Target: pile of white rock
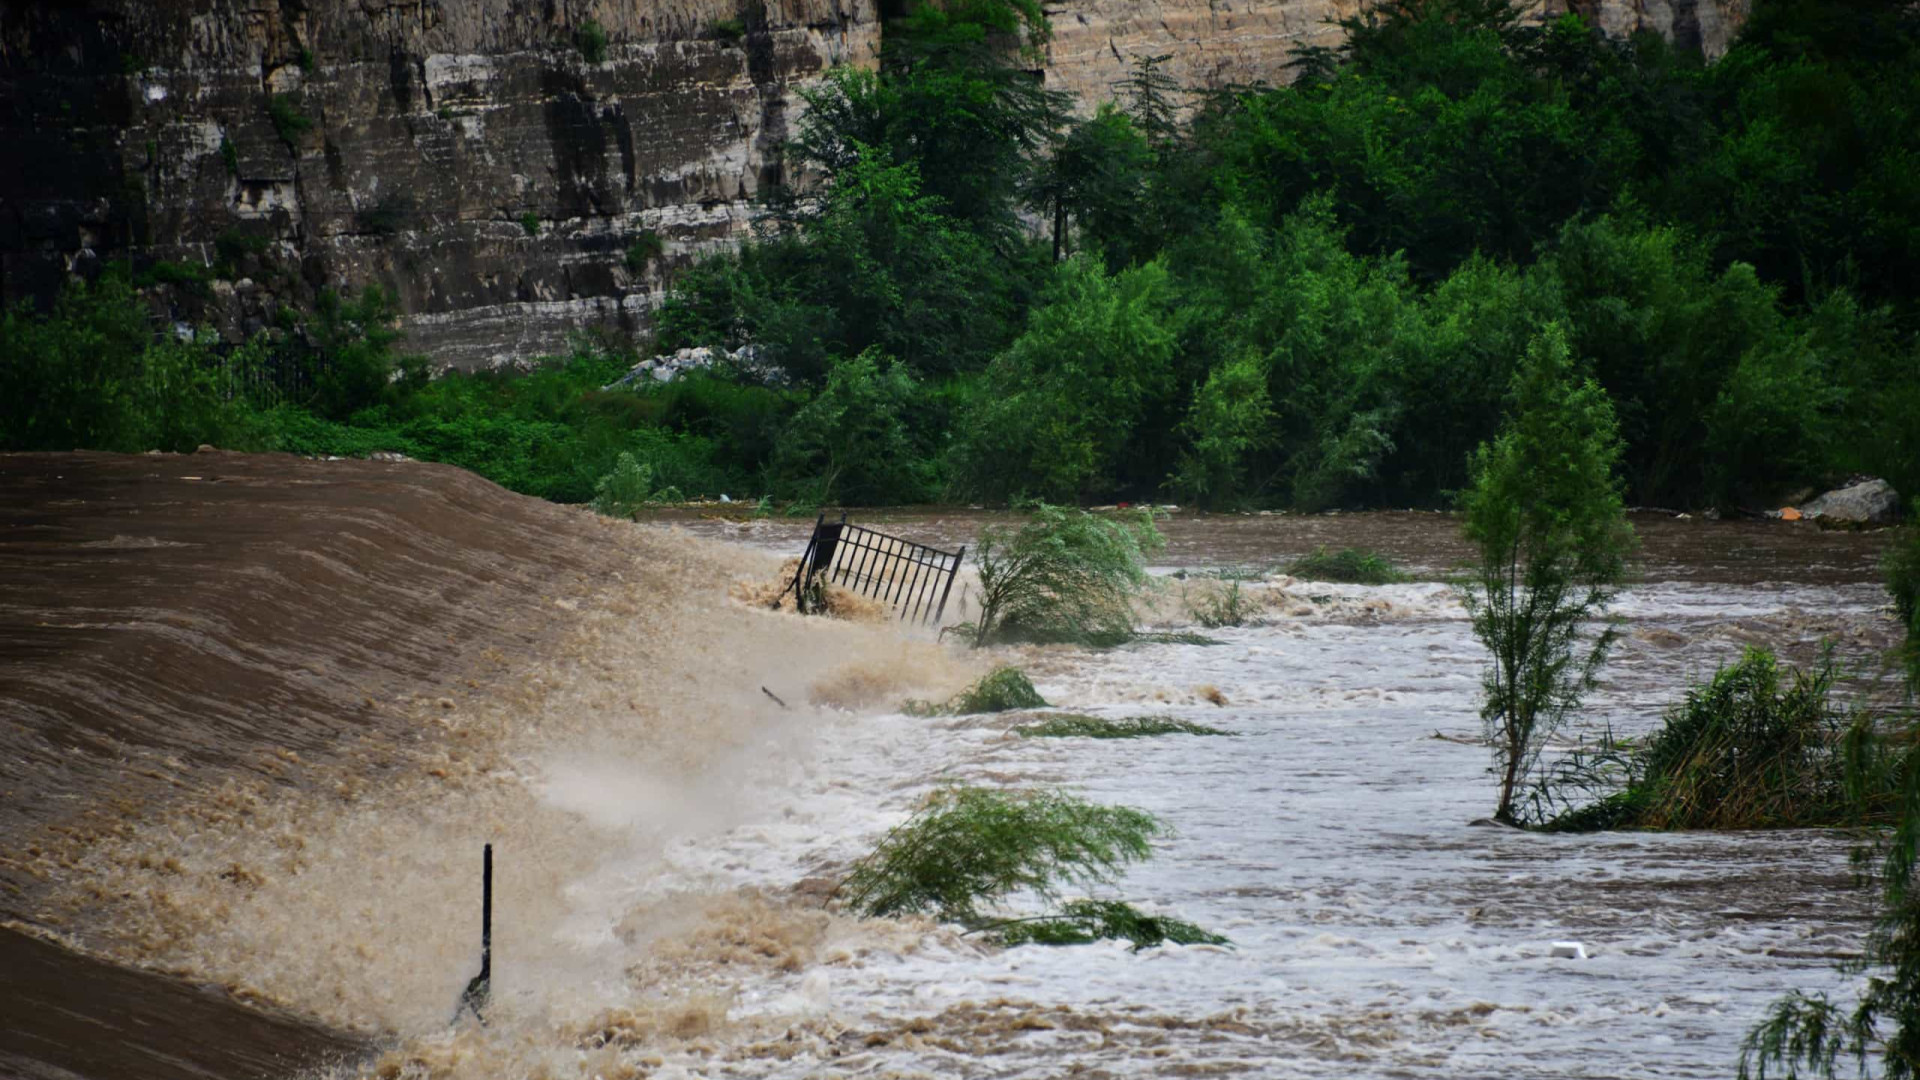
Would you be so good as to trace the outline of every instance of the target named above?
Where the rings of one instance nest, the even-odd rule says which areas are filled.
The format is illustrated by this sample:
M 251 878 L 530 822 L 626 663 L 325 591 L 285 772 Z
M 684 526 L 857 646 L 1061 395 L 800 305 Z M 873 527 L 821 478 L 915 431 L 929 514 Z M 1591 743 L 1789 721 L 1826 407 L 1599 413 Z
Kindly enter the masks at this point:
M 670 354 L 661 354 L 637 364 L 625 375 L 602 389 L 631 388 L 644 384 L 646 380 L 669 382 L 689 372 L 716 366 L 729 367 L 769 385 L 783 385 L 786 381 L 785 371 L 764 359 L 758 346 L 748 345 L 735 351 L 704 346 L 680 349 Z

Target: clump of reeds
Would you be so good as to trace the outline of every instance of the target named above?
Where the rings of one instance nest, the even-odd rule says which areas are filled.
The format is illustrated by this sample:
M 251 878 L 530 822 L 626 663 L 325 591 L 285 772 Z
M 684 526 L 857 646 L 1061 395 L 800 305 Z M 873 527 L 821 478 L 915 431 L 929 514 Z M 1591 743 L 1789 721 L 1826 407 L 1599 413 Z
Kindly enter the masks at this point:
M 1113 719 L 1081 714 L 1062 713 L 1045 717 L 1037 723 L 1019 726 L 1012 730 L 1024 737 L 1078 737 L 1108 739 L 1149 737 L 1172 734 L 1207 735 L 1231 735 L 1227 730 L 1165 716 L 1144 716 L 1121 719 Z
M 911 715 L 963 715 L 1000 712 L 1021 709 L 1046 708 L 1048 704 L 1020 669 L 1002 666 L 942 704 L 910 699 L 902 710 Z
M 1848 824 L 1872 820 L 1891 800 L 1898 784 L 1884 746 L 1865 718 L 1851 717 L 1831 700 L 1836 668 L 1829 654 L 1809 671 L 1783 667 L 1768 650 L 1748 649 L 1737 664 L 1720 669 L 1706 685 L 1693 687 L 1668 713 L 1662 728 L 1640 744 L 1605 742 L 1570 759 L 1549 775 L 1547 786 L 1607 775 L 1618 778 L 1619 790 L 1591 804 L 1558 814 L 1546 826 L 1557 831 L 1587 831 L 1610 828 L 1697 829 L 1746 829 Z
M 1375 585 L 1405 582 L 1412 579 L 1381 553 L 1352 547 L 1330 552 L 1324 545 L 1286 565 L 1285 572 L 1294 577 L 1308 580 Z
M 1064 945 L 1084 944 L 1099 940 L 1125 940 L 1132 943 L 1136 951 L 1169 942 L 1180 944 L 1228 944 L 1228 938 L 1207 931 L 1192 923 L 1172 917 L 1149 915 L 1124 902 L 1100 900 L 1077 900 L 1066 903 L 1058 914 L 1006 921 L 984 929 L 1008 948 L 1024 944 Z
M 956 786 L 938 792 L 928 807 L 889 833 L 871 854 L 856 865 L 837 890 L 850 907 L 866 916 L 925 913 L 969 925 L 986 925 L 980 906 L 1022 889 L 1052 900 L 1062 884 L 1111 884 L 1123 866 L 1149 857 L 1151 841 L 1167 831 L 1155 816 L 1132 808 L 1099 805 L 1066 795 L 1042 791 L 1012 792 Z
M 1242 626 L 1251 618 L 1252 606 L 1247 600 L 1238 580 L 1230 580 L 1224 589 L 1208 592 L 1189 605 L 1192 616 L 1202 626 L 1211 629 Z
M 968 626 L 975 647 L 998 641 L 1066 642 L 1108 647 L 1133 638 L 1132 597 L 1147 581 L 1143 554 L 1163 545 L 1149 510 L 1108 516 L 1043 504 L 1034 511 L 1032 519 L 1015 533 L 988 527 L 974 548 L 980 581 L 978 621 Z

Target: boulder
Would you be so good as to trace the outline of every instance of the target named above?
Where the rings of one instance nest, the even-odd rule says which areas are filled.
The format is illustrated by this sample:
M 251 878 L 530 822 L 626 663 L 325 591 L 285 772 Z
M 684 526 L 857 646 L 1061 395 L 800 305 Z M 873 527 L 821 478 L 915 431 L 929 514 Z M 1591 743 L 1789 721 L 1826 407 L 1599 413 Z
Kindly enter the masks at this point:
M 1800 515 L 1819 524 L 1845 527 L 1869 525 L 1891 524 L 1898 514 L 1899 495 L 1890 484 L 1881 479 L 1868 479 L 1826 493 L 1799 507 Z

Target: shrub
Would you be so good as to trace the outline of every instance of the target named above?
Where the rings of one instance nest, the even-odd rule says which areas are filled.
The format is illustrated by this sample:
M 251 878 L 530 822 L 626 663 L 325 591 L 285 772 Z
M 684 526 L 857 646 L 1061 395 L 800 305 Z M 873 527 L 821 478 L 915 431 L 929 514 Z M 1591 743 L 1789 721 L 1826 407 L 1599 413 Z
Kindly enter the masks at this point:
M 710 24 L 710 30 L 714 37 L 721 41 L 730 43 L 740 41 L 746 35 L 746 26 L 743 20 L 735 18 L 717 20 Z
M 402 338 L 395 326 L 400 315 L 395 294 L 371 283 L 357 295 L 324 290 L 316 301 L 314 316 L 307 329 L 315 352 L 309 359 L 313 369 L 315 392 L 313 404 L 322 415 L 341 420 L 378 402 L 387 392 L 399 360 L 392 347 Z
M 607 33 L 596 20 L 589 19 L 580 26 L 576 34 L 576 44 L 583 58 L 587 63 L 596 65 L 606 61 L 609 39 Z
M 1781 669 L 1772 652 L 1749 648 L 1737 664 L 1719 669 L 1707 685 L 1694 687 L 1666 715 L 1662 728 L 1642 744 L 1628 746 L 1605 740 L 1600 747 L 1549 775 L 1536 794 L 1536 812 L 1558 800 L 1553 787 L 1594 788 L 1592 778 L 1609 771 L 1621 778 L 1620 790 L 1591 805 L 1571 810 L 1548 822 L 1554 831 L 1587 831 L 1612 828 L 1739 829 L 1844 825 L 1884 817 L 1896 782 L 1887 775 L 1883 751 L 1863 719 L 1855 725 L 1830 701 L 1836 670 L 1830 653 L 1812 670 Z
M 1611 628 L 1585 643 L 1580 635 L 1587 620 L 1604 612 L 1622 578 L 1633 536 L 1625 518 L 1615 470 L 1621 451 L 1611 405 L 1596 383 L 1575 379 L 1563 329 L 1552 323 L 1532 343 L 1512 383 L 1512 414 L 1496 440 L 1479 448 L 1471 462 L 1472 485 L 1462 496 L 1465 535 L 1480 554 L 1474 578 L 1462 589 L 1474 631 L 1491 654 L 1482 712 L 1495 752 L 1499 789 L 1495 820 L 1517 824 L 1513 794 L 1531 775 L 1543 745 L 1592 684 L 1614 638 Z
M 526 234 L 531 237 L 537 237 L 541 230 L 542 223 L 538 214 L 532 210 L 528 210 L 521 215 L 518 220 Z
M 1222 729 L 1169 717 L 1142 716 L 1118 720 L 1079 714 L 1065 713 L 1046 717 L 1037 723 L 1017 727 L 1013 730 L 1023 737 L 1075 737 L 1105 739 L 1151 737 L 1169 734 L 1221 736 L 1232 734 Z
M 1131 808 L 1105 806 L 1050 792 L 1003 792 L 971 787 L 951 787 L 937 793 L 926 808 L 890 832 L 842 881 L 836 893 L 856 912 L 871 917 L 924 913 L 969 925 L 989 924 L 981 908 L 1021 890 L 1051 901 L 1063 884 L 1111 884 L 1125 865 L 1147 859 L 1151 841 L 1167 831 L 1154 816 Z
M 1002 666 L 941 705 L 909 701 L 906 711 L 913 714 L 928 715 L 942 714 L 963 715 L 1047 707 L 1047 703 L 1019 669 Z
M 642 274 L 650 263 L 664 253 L 664 242 L 658 233 L 652 230 L 645 230 L 636 235 L 625 251 L 624 261 L 627 269 L 636 276 Z
M 234 263 L 248 256 L 257 256 L 265 253 L 272 244 L 272 237 L 262 234 L 252 233 L 239 228 L 227 228 L 215 237 L 216 254 L 226 263 Z
M 1195 396 L 1181 430 L 1190 443 L 1181 456 L 1179 467 L 1168 480 L 1169 486 L 1183 497 L 1206 506 L 1219 506 L 1233 501 L 1242 491 L 1248 457 L 1269 440 L 1274 414 L 1269 403 L 1266 364 L 1251 356 L 1244 356 L 1213 370 Z
M 631 519 L 645 506 L 665 502 L 680 501 L 682 497 L 677 488 L 656 486 L 652 465 L 639 462 L 633 454 L 624 452 L 619 455 L 614 468 L 597 482 L 592 507 L 596 512 L 609 516 Z
M 270 121 L 282 140 L 292 147 L 300 136 L 313 127 L 313 120 L 301 110 L 296 96 L 291 93 L 271 94 L 268 100 L 268 110 Z
M 1194 924 L 1172 917 L 1146 915 L 1123 901 L 1077 900 L 1066 903 L 1060 913 L 1028 919 L 1003 921 L 986 928 L 999 942 L 1009 947 L 1027 944 L 1061 945 L 1084 944 L 1099 940 L 1128 940 L 1136 951 L 1170 942 L 1183 945 L 1200 944 L 1225 945 L 1230 941 L 1223 936 L 1208 932 Z
M 237 149 L 230 139 L 222 135 L 219 151 L 222 159 L 230 175 L 237 178 L 239 174 L 239 165 Z
M 1143 554 L 1163 544 L 1149 511 L 1138 511 L 1111 518 L 1042 503 L 1028 523 L 1012 536 L 992 526 L 983 531 L 974 552 L 980 578 L 980 617 L 972 632 L 975 647 L 994 641 L 1019 640 L 1117 643 L 1133 634 L 1132 596 L 1147 582 Z
M 1284 571 L 1295 577 L 1307 580 L 1376 585 L 1404 582 L 1412 579 L 1382 554 L 1364 549 L 1345 548 L 1332 552 L 1322 546 L 1287 565 Z

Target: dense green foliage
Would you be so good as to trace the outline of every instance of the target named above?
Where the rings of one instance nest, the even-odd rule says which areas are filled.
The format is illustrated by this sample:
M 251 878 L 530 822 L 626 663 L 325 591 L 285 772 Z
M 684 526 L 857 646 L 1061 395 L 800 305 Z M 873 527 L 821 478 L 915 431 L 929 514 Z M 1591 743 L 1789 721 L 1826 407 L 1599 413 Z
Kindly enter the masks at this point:
M 1462 590 L 1474 633 L 1489 651 L 1482 712 L 1495 753 L 1499 790 L 1495 820 L 1516 824 L 1515 791 L 1530 778 L 1544 744 L 1592 684 L 1613 639 L 1612 628 L 1587 638 L 1585 623 L 1604 612 L 1623 576 L 1633 536 L 1624 516 L 1616 470 L 1621 450 L 1612 408 L 1597 384 L 1576 378 L 1560 325 L 1550 323 L 1531 345 L 1512 383 L 1512 416 L 1497 438 L 1474 452 L 1471 485 L 1461 496 L 1463 531 L 1479 556 L 1472 576 Z
M 1709 64 L 1650 35 L 1611 40 L 1572 15 L 1542 21 L 1504 0 L 1394 0 L 1346 21 L 1343 46 L 1301 53 L 1293 84 L 1189 93 L 1144 59 L 1108 102 L 1078 113 L 1028 73 L 1050 30 L 1033 0 L 890 7 L 876 70 L 836 69 L 814 88 L 753 241 L 680 270 L 656 324 L 656 346 L 749 346 L 792 380 L 778 391 L 742 374 L 682 390 L 614 390 L 605 349 L 549 361 L 522 377 L 483 375 L 381 386 L 391 309 L 286 312 L 249 355 L 266 376 L 208 406 L 197 371 L 234 371 L 231 343 L 162 351 L 151 331 L 107 334 L 108 357 L 83 342 L 136 318 L 154 299 L 105 283 L 78 287 L 57 311 L 10 313 L 4 350 L 39 354 L 17 375 L 5 445 L 151 446 L 214 443 L 335 451 L 390 449 L 467 464 L 520 490 L 583 502 L 623 450 L 685 492 L 873 504 L 953 498 L 1069 502 L 1170 498 L 1207 507 L 1440 506 L 1467 483 L 1469 454 L 1501 426 L 1511 377 L 1539 326 L 1562 323 L 1574 368 L 1605 390 L 1621 431 L 1626 500 L 1659 506 L 1775 506 L 1789 492 L 1867 472 L 1920 492 L 1920 19 L 1911 6 L 1859 0 L 1759 0 L 1729 54 Z M 139 287 L 206 297 L 212 277 L 275 272 L 273 250 L 236 234 L 214 266 L 143 265 Z M 293 95 L 266 101 L 282 137 L 296 141 L 313 124 Z M 659 265 L 661 237 L 644 232 L 618 252 L 633 275 Z M 589 62 L 606 54 L 605 33 L 585 22 L 575 40 Z M 329 318 L 367 347 L 334 363 Z M 166 434 L 118 418 L 143 410 L 170 414 Z M 141 394 L 201 395 L 193 408 L 158 409 Z M 98 385 L 105 397 L 77 404 L 77 387 Z M 364 215 L 378 232 L 393 206 Z M 292 390 L 263 404 L 253 388 Z

